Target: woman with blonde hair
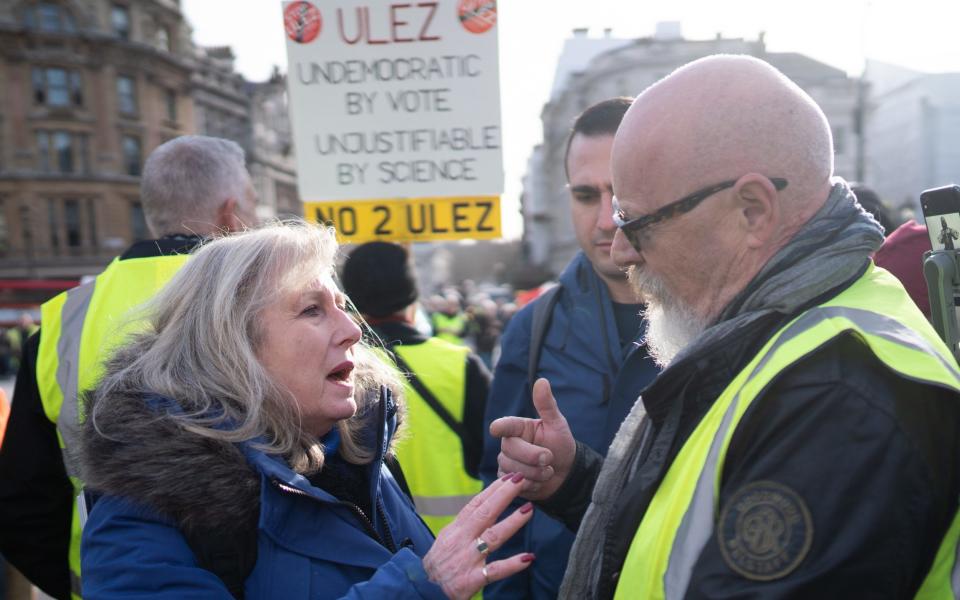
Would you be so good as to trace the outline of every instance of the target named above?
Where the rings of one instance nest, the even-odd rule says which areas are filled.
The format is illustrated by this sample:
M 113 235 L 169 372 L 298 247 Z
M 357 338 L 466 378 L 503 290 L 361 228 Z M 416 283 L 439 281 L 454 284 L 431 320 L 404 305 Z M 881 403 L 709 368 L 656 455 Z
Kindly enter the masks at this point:
M 469 598 L 486 584 L 525 569 L 534 557 L 526 553 L 486 564 L 485 558 L 531 518 L 529 503 L 499 523 L 494 520 L 520 492 L 522 477 L 510 475 L 494 483 L 472 500 L 435 542 L 384 463 L 401 412 L 396 375 L 361 340 L 361 333 L 332 277 L 337 246 L 331 230 L 300 223 L 274 225 L 213 241 L 202 247 L 148 306 L 145 327 L 113 355 L 97 388 L 87 395 L 82 454 L 83 479 L 97 498 L 83 533 L 82 592 L 86 599 L 131 597 L 364 598 Z

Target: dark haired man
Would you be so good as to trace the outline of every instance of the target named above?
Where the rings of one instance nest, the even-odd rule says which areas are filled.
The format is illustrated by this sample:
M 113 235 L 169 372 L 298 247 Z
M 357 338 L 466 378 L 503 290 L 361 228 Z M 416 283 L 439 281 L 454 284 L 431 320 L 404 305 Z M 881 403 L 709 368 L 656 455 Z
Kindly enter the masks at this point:
M 575 234 L 581 249 L 560 276 L 559 289 L 529 305 L 512 319 L 501 341 L 502 355 L 496 367 L 493 386 L 487 407 L 485 423 L 506 415 L 534 415 L 530 384 L 534 378 L 547 377 L 576 437 L 602 455 L 640 390 L 658 373 L 638 337 L 642 329 L 641 309 L 622 270 L 611 259 L 610 250 L 616 228 L 612 220 L 610 158 L 614 135 L 632 99 L 616 97 L 591 106 L 576 119 L 568 137 L 564 164 L 570 193 L 571 213 Z M 539 512 L 521 534 L 517 534 L 496 554 L 503 557 L 522 550 L 535 553 L 538 558 L 528 571 L 489 586 L 484 593 L 487 598 L 556 598 L 574 536 L 559 522 Z M 499 441 L 487 436 L 481 471 L 485 484 L 496 478 Z

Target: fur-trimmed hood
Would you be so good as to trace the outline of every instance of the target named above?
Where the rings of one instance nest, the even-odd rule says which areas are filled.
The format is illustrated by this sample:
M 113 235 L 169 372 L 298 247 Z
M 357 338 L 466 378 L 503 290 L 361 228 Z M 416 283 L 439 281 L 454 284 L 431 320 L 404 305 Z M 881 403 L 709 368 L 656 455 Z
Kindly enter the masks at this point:
M 190 535 L 205 530 L 243 530 L 256 524 L 259 516 L 261 476 L 251 467 L 240 448 L 234 443 L 212 439 L 187 431 L 165 410 L 148 401 L 149 391 L 130 386 L 114 392 L 106 405 L 99 388 L 85 394 L 85 415 L 96 415 L 96 419 L 88 417 L 82 426 L 80 462 L 82 478 L 87 488 L 97 493 L 126 497 L 172 519 L 185 534 Z M 114 359 L 107 370 L 118 363 Z

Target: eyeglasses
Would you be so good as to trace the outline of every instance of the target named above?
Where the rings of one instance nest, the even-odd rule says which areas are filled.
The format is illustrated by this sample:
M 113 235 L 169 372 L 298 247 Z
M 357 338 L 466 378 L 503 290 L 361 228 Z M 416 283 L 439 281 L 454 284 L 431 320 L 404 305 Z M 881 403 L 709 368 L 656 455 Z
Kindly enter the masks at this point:
M 662 222 L 691 211 L 707 198 L 712 195 L 734 186 L 738 180 L 730 180 L 709 186 L 668 204 L 649 214 L 627 220 L 616 197 L 612 198 L 613 218 L 614 224 L 620 229 L 627 239 L 636 250 L 640 252 L 642 232 L 654 224 Z M 768 178 L 777 191 L 781 191 L 787 187 L 788 181 L 782 178 Z

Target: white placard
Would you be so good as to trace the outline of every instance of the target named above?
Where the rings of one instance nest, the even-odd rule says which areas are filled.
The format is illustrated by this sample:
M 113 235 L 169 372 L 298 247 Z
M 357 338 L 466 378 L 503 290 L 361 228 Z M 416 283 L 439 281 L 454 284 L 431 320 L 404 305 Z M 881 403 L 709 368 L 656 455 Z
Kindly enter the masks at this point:
M 283 5 L 289 64 L 288 80 L 301 198 L 306 202 L 358 199 L 414 198 L 499 195 L 503 189 L 496 9 L 495 0 L 439 0 L 390 3 L 376 0 L 285 1 Z

